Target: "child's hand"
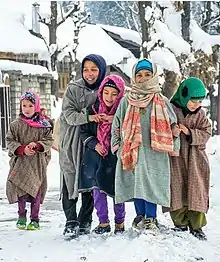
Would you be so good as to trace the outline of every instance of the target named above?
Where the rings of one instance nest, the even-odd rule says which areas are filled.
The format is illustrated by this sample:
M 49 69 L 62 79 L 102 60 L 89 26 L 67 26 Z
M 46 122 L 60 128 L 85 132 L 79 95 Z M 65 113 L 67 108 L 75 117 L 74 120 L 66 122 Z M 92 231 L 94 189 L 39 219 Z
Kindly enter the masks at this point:
M 178 137 L 180 134 L 181 130 L 178 124 L 175 124 L 172 128 L 172 133 L 174 137 Z
M 182 124 L 179 125 L 179 126 L 182 132 L 186 135 L 190 135 L 190 132 L 188 128 Z
M 102 156 L 103 156 L 105 152 L 104 151 L 104 150 L 101 145 L 102 144 L 98 143 L 95 148 L 96 151 Z
M 106 116 L 106 114 L 102 114 L 104 113 L 101 114 L 89 115 L 89 121 L 92 122 L 99 122 L 105 118 Z
M 37 144 L 34 142 L 32 142 L 28 144 L 28 146 L 30 149 L 34 149 L 37 148 Z
M 111 124 L 113 121 L 114 115 L 108 115 L 110 116 L 105 115 L 107 116 L 103 117 L 103 120 L 108 123 Z
M 28 146 L 30 145 L 27 145 L 24 150 L 25 155 L 29 156 L 33 156 L 36 152 L 32 149 Z

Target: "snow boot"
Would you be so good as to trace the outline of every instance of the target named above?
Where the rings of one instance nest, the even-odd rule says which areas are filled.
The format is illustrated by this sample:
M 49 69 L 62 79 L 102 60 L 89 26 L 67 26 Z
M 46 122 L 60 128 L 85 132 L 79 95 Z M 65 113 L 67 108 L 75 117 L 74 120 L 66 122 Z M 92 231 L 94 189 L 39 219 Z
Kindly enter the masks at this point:
M 90 234 L 91 228 L 91 222 L 87 222 L 80 224 L 79 229 L 79 234 L 81 235 Z
M 132 227 L 139 230 L 144 229 L 144 218 L 145 220 L 144 216 L 140 215 L 137 215 L 134 219 L 132 223 Z
M 65 226 L 63 234 L 64 235 L 66 239 L 70 239 L 77 238 L 79 235 L 79 222 L 77 221 L 68 221 Z
M 27 228 L 27 230 L 39 230 L 40 229 L 39 222 L 37 221 L 32 220 L 28 225 Z
M 26 217 L 19 217 L 16 224 L 17 228 L 22 230 L 26 228 L 26 225 L 27 221 Z
M 123 233 L 125 231 L 124 222 L 120 223 L 115 223 L 115 227 L 114 234 Z
M 144 228 L 147 230 L 151 230 L 154 234 L 158 234 L 159 232 L 159 230 L 157 226 L 157 220 L 155 218 L 151 218 L 152 217 L 148 218 L 145 218 L 144 221 Z
M 111 228 L 109 223 L 100 223 L 93 231 L 94 233 L 99 234 L 103 234 L 111 232 Z
M 173 231 L 178 232 L 183 232 L 188 231 L 188 227 L 184 225 L 179 225 L 177 226 L 176 224 L 174 228 L 172 228 Z
M 200 240 L 204 240 L 203 241 L 207 240 L 207 238 L 205 234 L 202 230 L 201 228 L 197 229 L 194 229 L 196 230 L 190 229 L 190 233 L 194 236 Z

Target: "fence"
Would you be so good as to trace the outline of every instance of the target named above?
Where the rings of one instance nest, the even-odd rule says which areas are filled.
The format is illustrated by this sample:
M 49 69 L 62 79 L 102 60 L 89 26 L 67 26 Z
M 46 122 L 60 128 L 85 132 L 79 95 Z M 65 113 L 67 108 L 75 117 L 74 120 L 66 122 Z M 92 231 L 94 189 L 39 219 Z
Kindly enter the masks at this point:
M 10 90 L 10 86 L 5 84 L 0 84 L 0 144 L 3 150 L 7 148 L 5 139 L 9 126 L 9 124 L 11 120 L 11 107 Z

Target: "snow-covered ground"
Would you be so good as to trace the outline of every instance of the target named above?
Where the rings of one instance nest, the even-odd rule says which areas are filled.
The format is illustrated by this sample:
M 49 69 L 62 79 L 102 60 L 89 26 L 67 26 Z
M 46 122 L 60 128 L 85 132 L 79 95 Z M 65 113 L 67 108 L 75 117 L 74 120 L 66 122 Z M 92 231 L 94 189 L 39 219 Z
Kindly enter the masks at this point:
M 209 157 L 212 171 L 211 180 L 211 190 L 210 209 L 208 215 L 208 224 L 205 229 L 208 239 L 206 242 L 199 241 L 188 233 L 183 233 L 176 235 L 170 233 L 166 234 L 160 234 L 156 236 L 148 235 L 142 235 L 134 238 L 127 234 L 120 236 L 109 236 L 108 238 L 89 236 L 83 236 L 78 239 L 68 242 L 63 240 L 62 233 L 65 220 L 59 199 L 59 169 L 57 152 L 53 151 L 52 161 L 49 166 L 48 173 L 49 188 L 45 202 L 42 206 L 41 213 L 41 230 L 36 232 L 20 231 L 15 227 L 17 216 L 17 204 L 9 205 L 5 195 L 5 183 L 8 171 L 8 160 L 7 153 L 0 150 L 0 261 L 9 262 L 45 262 L 75 262 L 79 261 L 98 262 L 141 262 L 152 261 L 159 262 L 163 261 L 170 262 L 197 261 L 220 262 L 220 190 L 219 192 L 220 185 L 219 173 L 220 167 L 220 137 L 214 137 L 209 142 L 207 150 Z M 127 215 L 126 218 L 126 228 L 130 227 L 135 214 L 133 204 L 129 202 L 126 206 Z M 159 207 L 159 221 L 168 226 L 172 226 L 170 219 L 168 214 L 162 214 Z M 112 200 L 109 198 L 110 216 L 113 220 Z M 95 212 L 93 227 L 98 223 Z

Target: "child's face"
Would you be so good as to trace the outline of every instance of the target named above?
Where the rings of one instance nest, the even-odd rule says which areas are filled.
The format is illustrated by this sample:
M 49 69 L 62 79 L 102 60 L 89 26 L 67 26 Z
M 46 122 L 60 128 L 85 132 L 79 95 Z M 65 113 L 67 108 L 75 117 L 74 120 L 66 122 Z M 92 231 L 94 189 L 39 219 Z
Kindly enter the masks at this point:
M 103 100 L 106 106 L 110 108 L 111 107 L 112 107 L 116 100 L 119 93 L 120 92 L 116 89 L 112 87 L 107 86 L 103 88 L 103 90 L 102 94 Z
M 90 85 L 95 83 L 98 77 L 99 73 L 99 69 L 96 64 L 91 61 L 87 60 L 86 62 L 85 60 L 83 71 L 83 77 Z
M 28 100 L 22 100 L 21 105 L 22 112 L 24 116 L 29 118 L 33 116 L 35 112 L 34 104 L 32 103 Z
M 46 115 L 46 111 L 44 110 L 42 110 L 41 113 L 42 116 L 45 116 Z
M 137 72 L 135 76 L 135 82 L 138 83 L 142 83 L 152 78 L 153 77 L 153 73 L 151 71 L 147 70 L 141 70 Z
M 202 100 L 189 100 L 187 104 L 187 107 L 189 111 L 193 112 L 201 106 L 202 102 Z

